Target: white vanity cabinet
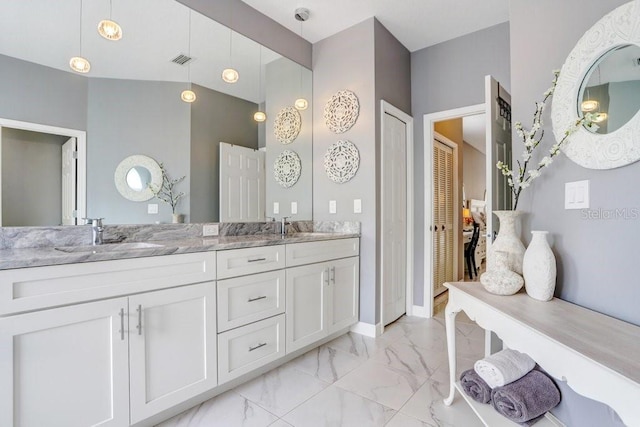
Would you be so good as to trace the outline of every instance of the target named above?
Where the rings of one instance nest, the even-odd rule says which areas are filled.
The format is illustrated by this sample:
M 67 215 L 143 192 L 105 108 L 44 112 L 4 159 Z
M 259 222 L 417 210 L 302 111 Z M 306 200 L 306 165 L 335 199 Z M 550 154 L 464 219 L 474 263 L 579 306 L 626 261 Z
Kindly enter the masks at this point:
M 314 263 L 287 268 L 286 305 L 287 309 L 286 332 L 287 353 L 294 352 L 358 321 L 359 288 L 359 239 L 343 239 L 326 242 L 311 242 L 287 245 L 287 266 L 302 264 L 309 261 Z M 346 258 L 333 259 L 345 255 L 350 256 Z

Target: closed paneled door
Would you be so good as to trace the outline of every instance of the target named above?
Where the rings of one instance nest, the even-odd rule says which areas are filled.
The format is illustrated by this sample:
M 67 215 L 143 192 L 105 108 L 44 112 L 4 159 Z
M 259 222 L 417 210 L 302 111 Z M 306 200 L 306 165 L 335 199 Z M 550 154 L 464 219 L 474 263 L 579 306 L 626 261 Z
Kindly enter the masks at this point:
M 434 297 L 445 291 L 444 283 L 454 279 L 454 231 L 453 227 L 454 217 L 454 204 L 453 149 L 434 139 L 433 158 L 433 241 L 433 275 Z

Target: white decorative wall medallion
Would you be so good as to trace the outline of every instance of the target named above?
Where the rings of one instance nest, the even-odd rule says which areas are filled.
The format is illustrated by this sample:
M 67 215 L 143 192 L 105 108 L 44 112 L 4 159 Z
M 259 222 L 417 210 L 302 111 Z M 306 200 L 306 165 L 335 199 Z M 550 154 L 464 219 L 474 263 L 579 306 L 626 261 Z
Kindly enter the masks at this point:
M 340 140 L 329 147 L 324 157 L 324 165 L 326 173 L 331 180 L 337 183 L 345 183 L 352 179 L 355 175 L 359 167 L 359 153 L 357 147 L 349 141 L 345 140 Z
M 359 104 L 357 96 L 353 92 L 346 90 L 335 93 L 327 103 L 325 107 L 323 116 L 326 124 L 330 130 L 337 134 L 343 133 L 350 129 L 355 123 L 359 114 Z
M 274 176 L 276 180 L 282 187 L 287 188 L 292 187 L 299 179 L 301 172 L 301 161 L 298 155 L 294 152 L 290 150 L 284 150 L 278 157 L 274 163 Z
M 283 144 L 291 144 L 297 137 L 301 128 L 301 117 L 299 112 L 293 107 L 285 107 L 278 113 L 276 118 L 274 121 L 274 134 L 278 140 Z

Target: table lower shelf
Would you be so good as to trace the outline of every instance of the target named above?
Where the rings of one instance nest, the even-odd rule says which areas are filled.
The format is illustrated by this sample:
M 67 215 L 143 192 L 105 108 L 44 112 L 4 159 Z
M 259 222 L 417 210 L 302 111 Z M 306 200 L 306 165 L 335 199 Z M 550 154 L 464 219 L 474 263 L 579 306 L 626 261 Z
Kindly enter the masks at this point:
M 494 410 L 490 404 L 485 404 L 477 402 L 465 393 L 460 383 L 456 381 L 455 386 L 459 393 L 483 423 L 486 427 L 516 427 L 519 425 L 509 420 Z M 544 418 L 537 422 L 534 426 L 537 427 L 563 427 L 565 426 L 554 418 L 551 414 L 547 413 Z

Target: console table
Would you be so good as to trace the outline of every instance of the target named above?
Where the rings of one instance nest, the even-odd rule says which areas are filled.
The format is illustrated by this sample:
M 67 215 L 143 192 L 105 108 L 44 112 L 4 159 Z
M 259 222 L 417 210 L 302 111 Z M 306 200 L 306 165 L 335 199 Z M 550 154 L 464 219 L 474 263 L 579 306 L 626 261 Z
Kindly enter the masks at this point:
M 607 316 L 556 298 L 547 302 L 536 301 L 523 292 L 510 296 L 500 296 L 489 293 L 477 282 L 445 283 L 449 291 L 449 299 L 445 311 L 448 356 L 450 369 L 450 394 L 444 402 L 447 406 L 453 402 L 456 386 L 455 316 L 461 309 L 482 328 L 496 333 L 508 347 L 528 354 L 553 377 L 567 382 L 569 386 L 579 394 L 604 403 L 613 408 L 625 424 L 631 426 L 640 426 L 640 327 Z M 480 417 L 496 415 L 503 425 L 515 425 L 489 407 L 478 409 L 477 404 L 472 407 Z M 495 420 L 489 423 L 483 419 L 486 425 L 498 425 Z M 476 403 L 468 398 L 468 403 Z

